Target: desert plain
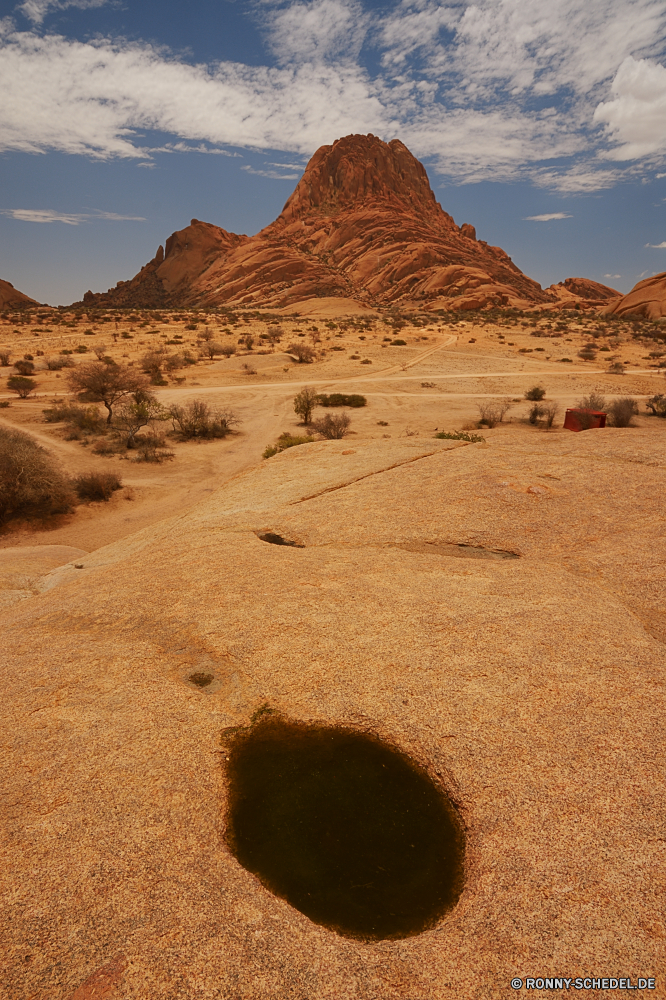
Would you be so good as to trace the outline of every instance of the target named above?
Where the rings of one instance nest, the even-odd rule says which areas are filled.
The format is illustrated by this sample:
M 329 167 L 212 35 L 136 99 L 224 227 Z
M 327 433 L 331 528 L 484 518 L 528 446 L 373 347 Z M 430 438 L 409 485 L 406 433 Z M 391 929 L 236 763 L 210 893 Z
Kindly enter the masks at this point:
M 37 388 L 25 401 L 0 391 L 2 425 L 30 432 L 70 474 L 114 470 L 123 481 L 108 502 L 88 503 L 44 523 L 10 522 L 0 536 L 0 617 L 3 640 L 3 875 L 1 995 L 9 1000 L 97 1000 L 101 997 L 372 1000 L 509 997 L 513 977 L 664 977 L 663 717 L 666 422 L 648 414 L 644 404 L 665 385 L 654 324 L 573 311 L 407 317 L 327 299 L 279 313 L 256 310 L 72 312 L 33 310 L 0 326 L 0 339 L 14 355 L 34 354 Z M 225 844 L 225 729 L 246 725 L 262 705 L 293 720 L 350 727 L 376 734 L 411 755 L 451 797 L 466 829 L 465 884 L 459 903 L 434 928 L 402 940 L 356 941 L 313 923 L 239 865 Z M 65 371 L 40 370 L 40 360 L 82 346 L 135 366 L 154 343 L 171 341 L 195 351 L 204 330 L 238 350 L 176 370 L 153 390 L 164 406 L 201 398 L 239 419 L 224 440 L 169 443 L 175 457 L 161 463 L 136 463 L 132 452 L 97 454 L 86 435 L 68 441 L 65 425 L 45 422 L 41 411 L 66 393 Z M 365 395 L 343 439 L 319 439 L 261 458 L 281 433 L 306 434 L 293 409 L 294 395 L 303 388 Z M 592 392 L 639 401 L 633 425 L 573 433 L 562 428 L 564 410 Z M 529 423 L 525 392 L 539 384 L 560 408 L 552 428 Z M 482 405 L 502 400 L 512 404 L 495 427 L 478 427 Z M 305 365 L 286 349 L 300 338 L 315 354 Z M 295 546 L 268 545 L 259 535 L 277 532 Z M 189 679 L 202 670 L 214 678 L 204 689 Z M 465 429 L 479 441 L 434 436 Z M 607 372 L 607 358 L 622 361 L 624 374 Z M 266 340 L 270 325 L 282 328 L 279 342 Z M 592 340 L 596 359 L 577 356 Z

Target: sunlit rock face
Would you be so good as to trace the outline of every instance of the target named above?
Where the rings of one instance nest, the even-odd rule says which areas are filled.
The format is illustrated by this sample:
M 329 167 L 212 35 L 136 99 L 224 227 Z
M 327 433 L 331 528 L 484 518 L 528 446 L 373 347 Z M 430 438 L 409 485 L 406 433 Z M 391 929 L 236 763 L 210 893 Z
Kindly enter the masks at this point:
M 347 297 L 367 305 L 398 304 L 432 308 L 476 309 L 491 306 L 526 306 L 549 302 L 552 298 L 518 269 L 503 250 L 476 239 L 475 227 L 467 222 L 459 227 L 437 202 L 424 167 L 397 138 L 387 143 L 372 135 L 349 135 L 317 150 L 279 217 L 254 237 L 239 236 L 193 219 L 191 226 L 174 234 L 135 278 L 102 295 L 87 294 L 86 304 L 133 306 L 253 304 L 279 308 L 321 296 Z

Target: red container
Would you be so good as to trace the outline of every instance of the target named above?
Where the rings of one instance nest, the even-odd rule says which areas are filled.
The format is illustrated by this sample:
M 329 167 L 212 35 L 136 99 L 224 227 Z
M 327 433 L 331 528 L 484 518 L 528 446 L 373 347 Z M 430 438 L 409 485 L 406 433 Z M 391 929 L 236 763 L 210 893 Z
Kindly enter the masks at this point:
M 565 413 L 564 428 L 577 432 L 589 429 L 601 428 L 605 427 L 607 413 L 600 411 L 596 411 L 580 408 L 568 408 Z

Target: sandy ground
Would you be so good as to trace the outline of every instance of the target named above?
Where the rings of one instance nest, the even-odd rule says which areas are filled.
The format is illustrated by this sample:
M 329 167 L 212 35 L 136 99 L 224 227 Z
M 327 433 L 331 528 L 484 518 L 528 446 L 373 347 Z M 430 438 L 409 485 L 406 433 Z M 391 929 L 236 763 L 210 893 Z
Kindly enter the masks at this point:
M 109 504 L 85 505 L 50 529 L 5 530 L 0 551 L 3 705 L 0 765 L 4 790 L 0 997 L 7 1000 L 186 1000 L 439 1000 L 514 996 L 512 977 L 656 977 L 656 997 L 664 992 L 664 719 L 666 421 L 640 416 L 633 428 L 572 433 L 527 425 L 524 389 L 539 382 L 563 408 L 593 389 L 641 398 L 661 390 L 664 375 L 639 364 L 648 350 L 634 342 L 622 345 L 634 373 L 612 377 L 590 364 L 538 361 L 517 352 L 530 333 L 504 330 L 513 346 L 499 344 L 497 329 L 402 331 L 405 347 L 381 347 L 381 337 L 360 343 L 372 366 L 350 360 L 359 330 L 334 340 L 346 347 L 306 366 L 265 354 L 256 377 L 239 373 L 224 360 L 195 367 L 182 382 L 158 390 L 165 401 L 200 397 L 234 409 L 242 419 L 238 434 L 220 442 L 179 445 L 173 463 L 152 467 L 98 456 L 39 419 L 42 406 L 62 381 L 44 375 L 44 396 L 1 410 L 2 420 L 37 434 L 71 472 L 93 468 L 120 470 L 127 485 Z M 414 756 L 455 801 L 467 832 L 466 883 L 459 905 L 430 931 L 400 941 L 354 942 L 316 925 L 265 889 L 231 857 L 224 840 L 226 789 L 221 733 L 267 703 L 290 718 L 359 727 L 381 735 Z M 299 431 L 290 403 L 303 384 L 366 394 L 368 406 L 351 412 L 353 433 L 341 441 L 315 441 L 262 461 L 260 452 L 284 430 Z M 434 438 L 435 429 L 456 429 L 477 420 L 480 400 L 515 398 L 509 422 L 488 430 L 480 444 Z M 268 529 L 302 545 L 298 548 L 266 544 L 257 536 Z M 188 680 L 195 669 L 215 675 L 210 690 L 197 690 Z M 459 545 L 474 546 L 475 558 L 447 555 Z M 512 551 L 517 559 L 492 559 L 496 549 Z

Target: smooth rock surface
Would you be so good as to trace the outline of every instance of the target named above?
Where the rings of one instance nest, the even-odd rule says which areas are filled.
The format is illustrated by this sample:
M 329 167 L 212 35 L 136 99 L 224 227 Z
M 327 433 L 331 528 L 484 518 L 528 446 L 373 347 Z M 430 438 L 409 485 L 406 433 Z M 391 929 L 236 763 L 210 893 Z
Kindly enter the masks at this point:
M 223 486 L 195 508 L 85 557 L 83 569 L 53 569 L 49 589 L 0 613 L 3 642 L 3 820 L 2 975 L 4 997 L 87 1000 L 103 989 L 107 997 L 380 1000 L 508 996 L 511 977 L 535 975 L 658 976 L 663 969 L 664 799 L 664 523 L 655 517 L 655 499 L 664 496 L 666 463 L 649 428 L 542 434 L 516 428 L 494 434 L 486 445 L 422 439 L 318 442 L 285 451 Z M 466 884 L 459 903 L 434 929 L 404 940 L 368 943 L 341 938 L 276 898 L 236 862 L 225 846 L 225 727 L 245 725 L 263 703 L 293 719 L 374 731 L 414 757 L 453 797 L 467 828 Z M 408 548 L 430 542 L 513 550 L 518 559 L 451 558 Z M 304 547 L 268 545 L 257 534 L 275 531 Z M 197 689 L 187 679 L 197 669 L 216 676 L 209 688 Z

